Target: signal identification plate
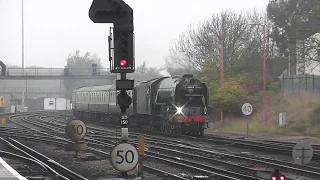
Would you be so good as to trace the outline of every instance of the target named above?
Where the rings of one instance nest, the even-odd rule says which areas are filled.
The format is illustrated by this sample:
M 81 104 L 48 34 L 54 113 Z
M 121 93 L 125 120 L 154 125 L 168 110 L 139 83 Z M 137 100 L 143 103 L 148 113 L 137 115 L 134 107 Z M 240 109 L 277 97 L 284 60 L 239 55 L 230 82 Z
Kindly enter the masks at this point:
M 134 80 L 116 80 L 116 89 L 119 90 L 133 90 L 134 88 Z

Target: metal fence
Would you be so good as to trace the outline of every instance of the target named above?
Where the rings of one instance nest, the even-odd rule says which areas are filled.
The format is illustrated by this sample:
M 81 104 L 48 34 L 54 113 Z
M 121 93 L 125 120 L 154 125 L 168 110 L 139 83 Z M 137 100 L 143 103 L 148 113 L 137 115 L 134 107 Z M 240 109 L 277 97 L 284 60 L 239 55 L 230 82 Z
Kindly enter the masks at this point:
M 282 92 L 288 94 L 306 93 L 315 94 L 319 94 L 320 96 L 320 76 L 318 75 L 283 75 L 282 78 Z
M 6 75 L 9 76 L 60 76 L 64 75 L 65 71 L 65 69 L 63 68 L 23 68 L 25 69 L 19 68 L 7 68 L 6 71 Z M 71 75 L 75 75 L 79 76 L 84 75 L 89 76 L 93 75 L 93 70 L 89 68 L 72 68 L 74 69 L 70 69 L 68 74 Z M 97 75 L 110 75 L 109 68 L 96 68 L 96 71 Z

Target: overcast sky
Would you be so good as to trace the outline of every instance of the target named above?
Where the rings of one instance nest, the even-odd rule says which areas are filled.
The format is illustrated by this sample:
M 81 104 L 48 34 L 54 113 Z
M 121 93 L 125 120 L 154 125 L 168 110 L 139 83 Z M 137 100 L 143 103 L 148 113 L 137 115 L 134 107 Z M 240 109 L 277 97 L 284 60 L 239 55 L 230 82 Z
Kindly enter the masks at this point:
M 83 53 L 87 51 L 97 54 L 101 59 L 104 66 L 108 68 L 108 51 L 107 40 L 110 24 L 95 24 L 88 18 L 88 13 L 92 0 L 24 0 L 24 18 L 25 52 L 25 66 L 35 65 L 46 67 L 63 67 L 66 63 L 66 59 L 69 53 L 73 53 L 78 49 Z M 135 33 L 136 39 L 136 62 L 138 66 L 145 60 L 148 66 L 162 66 L 168 54 L 169 45 L 171 41 L 178 37 L 179 33 L 183 32 L 190 23 L 196 23 L 207 18 L 212 14 L 228 9 L 240 11 L 255 9 L 263 12 L 269 0 L 171 0 L 125 0 L 134 10 Z M 7 64 L 21 65 L 21 0 L 0 0 L 0 59 Z

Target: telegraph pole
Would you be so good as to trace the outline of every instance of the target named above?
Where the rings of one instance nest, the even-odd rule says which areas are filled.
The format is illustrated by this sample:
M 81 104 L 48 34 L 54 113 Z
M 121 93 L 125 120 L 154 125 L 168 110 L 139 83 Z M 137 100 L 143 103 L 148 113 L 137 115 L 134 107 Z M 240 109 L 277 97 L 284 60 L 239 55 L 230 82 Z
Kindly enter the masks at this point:
M 219 33 L 217 36 L 219 40 L 221 48 L 220 49 L 220 87 L 223 88 L 224 84 L 224 40 L 223 35 L 222 37 Z M 222 110 L 220 113 L 220 118 L 222 124 L 224 118 L 224 114 Z M 217 35 L 215 34 L 211 33 L 207 35 L 210 37 L 214 37 L 213 38 Z
M 264 94 L 263 107 L 264 105 L 263 110 L 264 114 L 263 119 L 264 117 L 264 123 L 266 127 L 267 125 L 267 93 L 266 88 L 267 84 L 266 69 L 267 69 L 266 64 L 266 24 L 263 24 L 263 79 L 264 83 L 263 81 Z
M 266 68 L 267 70 L 266 62 L 267 58 L 266 49 L 266 24 L 248 24 L 251 25 L 256 25 L 260 27 L 261 26 L 263 26 L 263 89 L 264 93 L 263 100 L 263 115 L 264 125 L 267 126 L 267 89 L 266 91 L 267 83 L 267 79 Z

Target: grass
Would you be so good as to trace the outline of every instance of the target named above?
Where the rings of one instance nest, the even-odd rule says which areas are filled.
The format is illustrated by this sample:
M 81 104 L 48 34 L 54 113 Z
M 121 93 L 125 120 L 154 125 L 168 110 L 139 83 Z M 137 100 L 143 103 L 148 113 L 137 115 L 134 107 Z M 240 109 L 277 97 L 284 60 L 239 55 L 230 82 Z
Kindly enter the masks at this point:
M 320 143 L 320 100 L 319 96 L 315 95 L 306 94 L 292 95 L 285 95 L 280 94 L 269 97 L 268 102 L 267 110 L 268 114 L 268 125 L 269 126 L 265 127 L 263 121 L 263 113 L 262 109 L 256 110 L 249 119 L 249 134 L 271 134 L 291 136 L 308 136 L 319 137 L 314 140 Z M 230 118 L 225 120 L 223 124 L 219 122 L 213 123 L 210 126 L 211 130 L 226 132 L 246 132 L 246 120 L 243 118 Z M 287 127 L 278 127 L 279 113 L 282 112 L 286 112 L 287 120 Z

